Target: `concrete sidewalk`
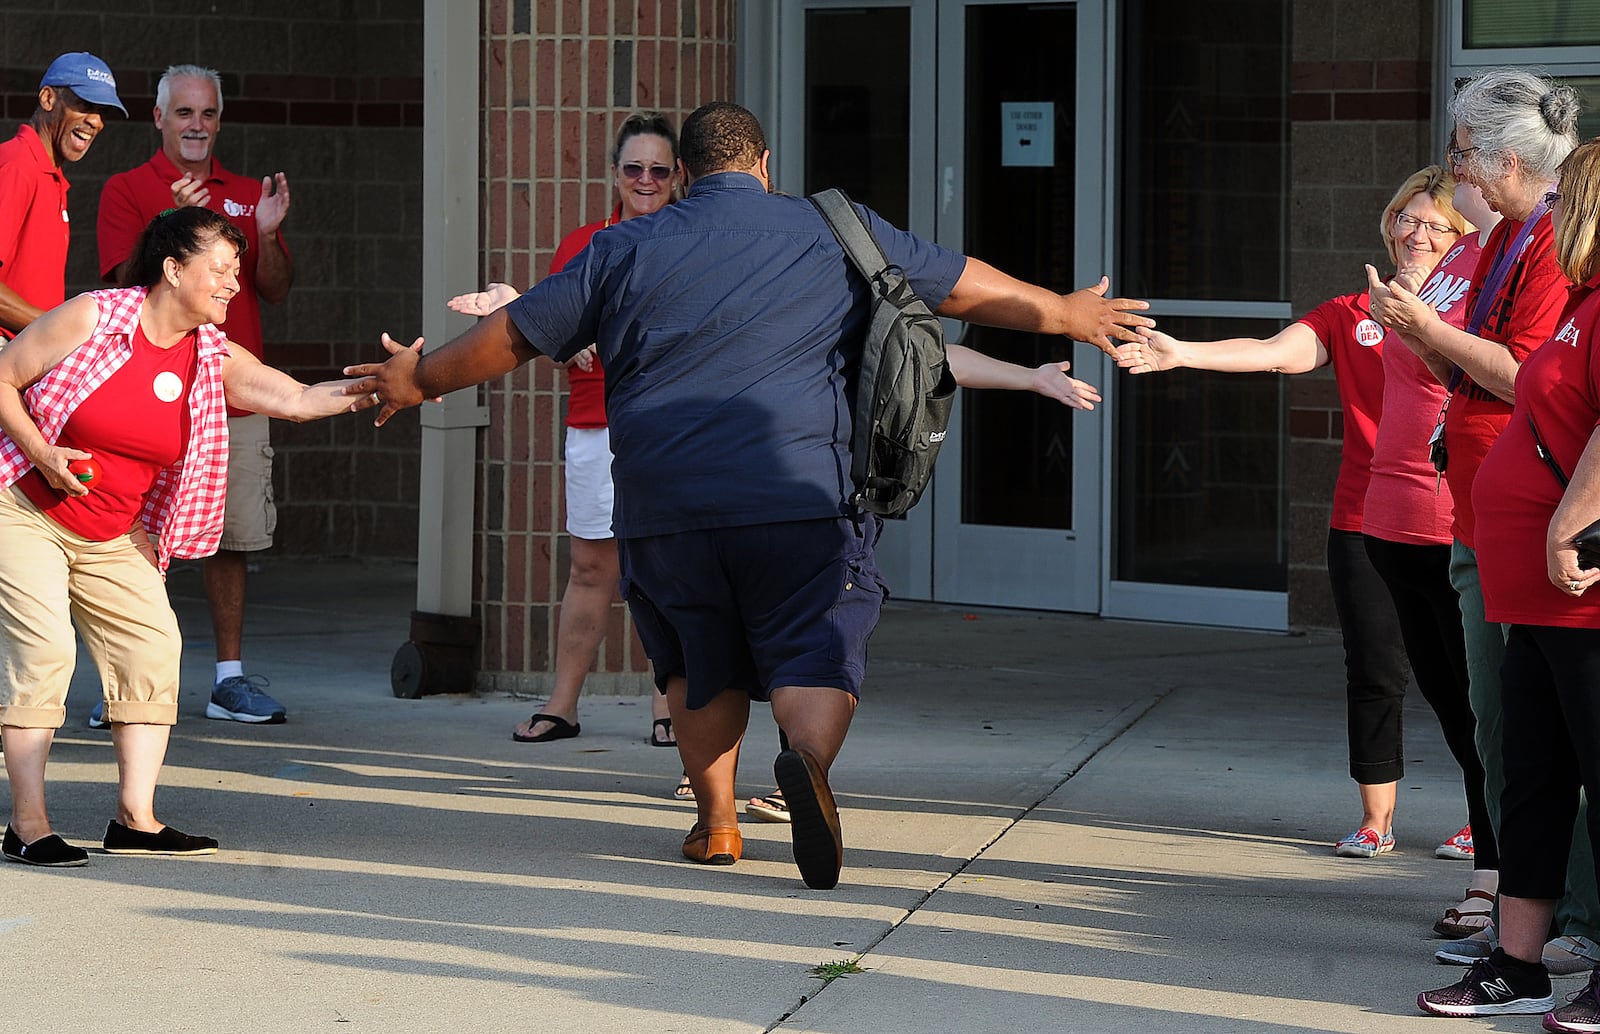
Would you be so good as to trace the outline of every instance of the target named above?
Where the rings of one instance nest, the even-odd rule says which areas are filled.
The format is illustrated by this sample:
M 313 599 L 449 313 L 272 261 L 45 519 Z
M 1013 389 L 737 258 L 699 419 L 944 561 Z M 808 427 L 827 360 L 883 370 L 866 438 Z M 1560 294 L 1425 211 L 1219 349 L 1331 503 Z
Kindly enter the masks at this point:
M 246 669 L 267 674 L 291 713 L 286 726 L 246 727 L 202 718 L 212 656 L 197 568 L 178 568 L 171 584 L 188 637 L 183 700 L 157 810 L 180 828 L 219 837 L 224 850 L 209 860 L 132 859 L 92 853 L 89 867 L 58 872 L 0 865 L 0 1015 L 8 1029 L 123 1031 L 807 1031 L 837 1034 L 942 1031 L 1437 1031 L 1452 1024 L 1417 1014 L 1414 995 L 1460 974 L 1433 962 L 1429 926 L 1466 886 L 1467 864 L 1434 860 L 1432 848 L 1464 821 L 1459 777 L 1424 706 L 1413 707 L 1395 853 L 1369 862 L 1335 859 L 1329 846 L 1359 815 L 1344 761 L 1342 654 L 1332 636 L 1288 637 L 1022 613 L 894 605 L 878 630 L 864 702 L 834 776 L 848 847 L 839 889 L 813 893 L 797 880 L 784 826 L 746 823 L 746 859 L 731 869 L 694 867 L 677 853 L 693 809 L 669 799 L 680 770 L 675 752 L 647 747 L 649 703 L 641 698 L 586 698 L 580 738 L 532 746 L 511 742 L 508 731 L 533 703 L 504 696 L 393 698 L 387 671 L 415 601 L 410 567 L 345 562 L 269 566 L 252 579 Z M 109 736 L 83 727 L 98 684 L 81 671 L 50 764 L 52 819 L 68 840 L 96 847 L 115 799 Z M 741 792 L 767 793 L 777 732 L 759 707 L 741 768 Z M 1537 1016 L 1454 1023 L 1462 1029 L 1537 1031 Z M 824 984 L 810 969 L 850 959 L 865 971 Z

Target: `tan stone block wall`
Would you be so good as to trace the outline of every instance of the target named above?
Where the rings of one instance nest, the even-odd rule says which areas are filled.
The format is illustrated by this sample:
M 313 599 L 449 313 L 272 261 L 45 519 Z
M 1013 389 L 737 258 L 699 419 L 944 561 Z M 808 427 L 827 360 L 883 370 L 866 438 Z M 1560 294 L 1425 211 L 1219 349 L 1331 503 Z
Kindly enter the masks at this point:
M 1384 270 L 1387 258 L 1377 229 L 1382 208 L 1406 175 L 1440 158 L 1432 154 L 1431 99 L 1434 0 L 1349 0 L 1334 5 L 1317 0 L 1294 0 L 1292 12 L 1291 98 L 1290 299 L 1297 316 L 1330 298 L 1363 289 L 1365 262 Z M 1325 543 L 1342 431 L 1332 370 L 1295 378 L 1290 391 L 1290 623 L 1300 628 L 1337 626 L 1326 579 Z

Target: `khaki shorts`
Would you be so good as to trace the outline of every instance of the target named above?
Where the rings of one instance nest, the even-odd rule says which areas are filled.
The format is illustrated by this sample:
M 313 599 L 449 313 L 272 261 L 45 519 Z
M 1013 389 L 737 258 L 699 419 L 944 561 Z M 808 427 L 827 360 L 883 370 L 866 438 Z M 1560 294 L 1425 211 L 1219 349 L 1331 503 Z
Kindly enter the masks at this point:
M 109 722 L 171 725 L 176 723 L 182 639 L 161 577 L 152 561 L 139 552 L 130 534 L 100 543 L 74 534 L 44 515 L 16 486 L 0 491 L 0 724 L 26 728 L 60 728 L 65 720 L 65 702 L 76 659 L 75 623 L 100 674 Z
M 229 444 L 228 480 L 223 534 L 219 546 L 221 550 L 244 552 L 263 550 L 272 547 L 276 520 L 272 481 L 272 459 L 274 454 L 269 442 L 269 418 L 259 414 L 228 418 Z

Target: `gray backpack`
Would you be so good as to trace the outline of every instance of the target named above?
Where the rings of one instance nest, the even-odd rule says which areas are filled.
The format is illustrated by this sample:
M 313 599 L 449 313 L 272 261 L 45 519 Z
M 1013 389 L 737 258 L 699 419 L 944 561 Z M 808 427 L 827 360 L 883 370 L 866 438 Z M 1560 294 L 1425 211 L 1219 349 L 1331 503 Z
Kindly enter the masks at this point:
M 869 285 L 873 304 L 857 377 L 852 432 L 852 501 L 859 509 L 884 516 L 903 517 L 917 502 L 931 477 L 933 465 L 944 437 L 958 387 L 947 363 L 940 321 L 914 293 L 901 268 L 889 265 L 859 213 L 840 190 L 830 189 L 809 197 L 829 224 L 848 257 Z

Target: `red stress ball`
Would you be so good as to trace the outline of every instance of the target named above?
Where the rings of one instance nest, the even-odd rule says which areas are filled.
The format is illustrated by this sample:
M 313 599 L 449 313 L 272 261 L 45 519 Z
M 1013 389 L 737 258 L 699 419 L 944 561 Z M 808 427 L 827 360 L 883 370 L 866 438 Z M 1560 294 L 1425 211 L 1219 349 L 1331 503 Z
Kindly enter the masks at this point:
M 71 460 L 68 465 L 69 472 L 81 483 L 87 488 L 92 488 L 99 480 L 102 472 L 99 464 L 93 459 Z

